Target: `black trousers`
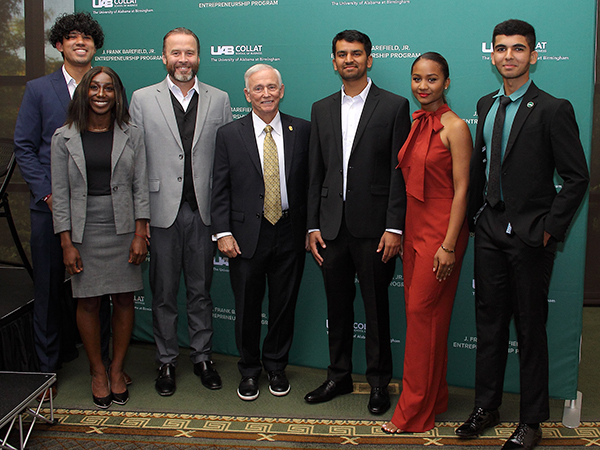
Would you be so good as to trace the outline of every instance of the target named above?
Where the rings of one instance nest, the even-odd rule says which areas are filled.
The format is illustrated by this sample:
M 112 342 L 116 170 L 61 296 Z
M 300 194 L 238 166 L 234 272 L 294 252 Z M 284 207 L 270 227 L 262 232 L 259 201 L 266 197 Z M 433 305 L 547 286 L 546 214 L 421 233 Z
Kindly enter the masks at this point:
M 355 238 L 349 232 L 343 219 L 341 228 L 336 239 L 325 241 L 327 248 L 319 250 L 324 260 L 322 266 L 328 310 L 328 328 L 330 359 L 328 370 L 328 379 L 338 382 L 352 375 L 352 355 L 354 328 L 354 301 L 356 292 L 355 277 L 357 275 L 364 304 L 366 321 L 366 358 L 367 364 L 366 379 L 372 387 L 384 387 L 388 385 L 392 375 L 392 362 L 390 338 L 390 327 L 388 287 L 394 275 L 395 265 L 395 258 L 384 264 L 381 259 L 383 254 L 376 252 L 380 239 Z
M 282 370 L 287 366 L 289 352 L 292 343 L 296 303 L 303 271 L 306 252 L 303 247 L 294 246 L 291 221 L 289 217 L 283 217 L 274 225 L 262 218 L 258 244 L 253 258 L 244 258 L 242 249 L 242 256 L 229 259 L 230 279 L 235 299 L 236 315 L 235 329 L 237 346 L 240 356 L 238 367 L 242 376 L 258 376 L 264 366 L 265 371 Z M 262 304 L 268 284 L 268 325 L 262 348 L 262 359 L 260 349 L 260 343 L 262 324 Z
M 514 233 L 507 233 L 509 222 L 504 211 L 498 211 L 487 206 L 478 219 L 475 236 L 475 290 L 477 333 L 476 379 L 476 406 L 488 409 L 497 409 L 501 404 L 508 349 L 510 319 L 514 318 L 517 332 L 521 390 L 520 421 L 526 423 L 535 423 L 547 420 L 549 416 L 548 371 L 548 351 L 546 329 L 549 284 L 557 245 L 552 237 L 547 246 L 532 247 L 526 244 Z

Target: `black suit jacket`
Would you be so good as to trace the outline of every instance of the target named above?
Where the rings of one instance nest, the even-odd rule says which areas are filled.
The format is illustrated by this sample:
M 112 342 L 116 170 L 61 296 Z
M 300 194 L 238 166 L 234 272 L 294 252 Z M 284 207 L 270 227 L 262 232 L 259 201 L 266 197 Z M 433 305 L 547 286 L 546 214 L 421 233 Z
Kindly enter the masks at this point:
M 383 90 L 372 84 L 364 106 L 355 137 L 348 165 L 347 184 L 345 207 L 345 219 L 349 232 L 356 238 L 379 238 L 387 228 L 403 230 L 406 198 L 404 183 L 400 169 L 396 170 L 398 153 L 410 130 L 409 105 L 407 99 Z M 308 229 L 320 229 L 323 238 L 329 240 L 335 239 L 340 229 L 344 207 L 343 194 L 343 164 L 341 110 L 341 91 L 315 103 L 312 107 L 309 172 Z
M 584 153 L 579 138 L 579 132 L 572 106 L 569 101 L 555 98 L 531 83 L 523 98 L 513 123 L 501 168 L 501 185 L 508 218 L 516 235 L 527 244 L 533 246 L 542 245 L 544 230 L 559 241 L 563 241 L 568 227 L 586 192 L 589 180 L 589 175 Z M 493 103 L 497 91 L 480 99 L 477 106 L 478 118 L 475 146 L 471 161 L 468 217 L 470 230 L 475 231 L 475 217 L 485 201 L 486 174 L 486 150 L 483 137 L 483 128 L 486 117 Z M 554 179 L 555 169 L 563 180 L 562 187 L 557 194 Z
M 230 231 L 238 243 L 243 258 L 251 258 L 256 250 L 262 218 L 264 199 L 264 186 L 263 173 L 256 141 L 251 113 L 222 127 L 217 131 L 213 179 L 211 215 L 213 234 Z M 306 215 L 308 152 L 310 125 L 308 121 L 280 113 L 283 129 L 286 181 L 290 217 L 292 224 L 294 245 L 303 252 L 306 232 Z

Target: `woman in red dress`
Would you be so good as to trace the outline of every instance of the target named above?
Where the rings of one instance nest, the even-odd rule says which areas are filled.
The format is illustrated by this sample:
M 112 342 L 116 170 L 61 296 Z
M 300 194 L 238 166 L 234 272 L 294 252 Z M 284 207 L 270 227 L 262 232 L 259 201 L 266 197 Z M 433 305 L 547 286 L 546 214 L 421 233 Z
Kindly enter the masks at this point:
M 463 256 L 467 247 L 468 231 L 465 219 L 469 178 L 469 165 L 472 148 L 472 139 L 467 124 L 448 108 L 444 94 L 450 83 L 448 64 L 439 53 L 429 52 L 420 56 L 412 65 L 412 91 L 422 108 L 414 113 L 411 134 L 397 156 L 406 183 L 407 197 L 406 222 L 403 238 L 403 263 L 405 302 L 407 324 L 402 392 L 393 416 L 382 428 L 386 433 L 423 432 L 435 427 L 435 416 L 447 410 L 448 388 L 446 380 L 447 360 L 447 340 L 453 304 Z

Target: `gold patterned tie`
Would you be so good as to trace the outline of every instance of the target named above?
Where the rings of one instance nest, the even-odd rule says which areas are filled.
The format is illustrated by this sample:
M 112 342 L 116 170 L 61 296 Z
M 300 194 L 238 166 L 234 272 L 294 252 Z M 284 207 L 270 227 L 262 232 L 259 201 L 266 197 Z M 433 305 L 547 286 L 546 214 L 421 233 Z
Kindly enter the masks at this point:
M 264 130 L 266 134 L 263 146 L 263 164 L 265 192 L 264 203 L 264 216 L 271 224 L 275 225 L 282 215 L 280 185 L 279 165 L 277 148 L 271 133 L 273 129 L 270 125 L 267 125 Z

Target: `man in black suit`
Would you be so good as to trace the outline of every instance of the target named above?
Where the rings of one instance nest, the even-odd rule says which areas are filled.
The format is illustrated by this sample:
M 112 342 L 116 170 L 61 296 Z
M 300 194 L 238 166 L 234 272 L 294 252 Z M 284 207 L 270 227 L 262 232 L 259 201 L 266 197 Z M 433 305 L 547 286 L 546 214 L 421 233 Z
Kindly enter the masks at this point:
M 341 91 L 315 103 L 312 109 L 309 173 L 308 221 L 310 249 L 317 263 L 322 266 L 328 307 L 328 322 L 330 361 L 327 380 L 318 388 L 304 396 L 308 404 L 328 401 L 337 395 L 352 392 L 353 305 L 355 294 L 355 274 L 359 280 L 366 313 L 366 333 L 367 379 L 372 388 L 368 408 L 372 414 L 381 414 L 389 409 L 390 403 L 387 387 L 392 376 L 388 288 L 394 274 L 395 258 L 400 249 L 405 210 L 405 190 L 401 172 L 396 170 L 397 154 L 410 130 L 409 105 L 407 99 L 378 88 L 367 76 L 367 71 L 372 65 L 371 42 L 368 36 L 356 30 L 345 30 L 334 37 L 332 45 L 334 69 L 339 73 L 343 83 Z
M 475 231 L 475 286 L 477 337 L 475 408 L 468 420 L 455 431 L 460 437 L 473 437 L 499 422 L 498 409 L 501 403 L 507 354 L 510 319 L 514 316 L 519 346 L 521 394 L 520 424 L 504 445 L 503 449 L 532 449 L 540 440 L 542 435 L 539 423 L 549 418 L 548 385 L 548 354 L 546 328 L 549 283 L 558 241 L 563 241 L 568 227 L 587 190 L 589 175 L 572 106 L 567 100 L 557 99 L 539 89 L 529 78 L 530 66 L 537 62 L 535 32 L 531 24 L 518 20 L 508 20 L 496 26 L 493 33 L 492 62 L 504 80 L 499 90 L 480 99 L 477 106 L 478 122 L 475 147 L 471 162 L 468 216 L 471 231 Z M 562 187 L 557 194 L 554 181 L 555 170 L 563 180 Z
M 252 106 L 252 113 L 219 129 L 217 134 L 212 196 L 212 228 L 217 237 L 219 251 L 229 258 L 230 278 L 235 299 L 236 315 L 236 341 L 240 356 L 238 367 L 242 377 L 237 393 L 242 400 L 251 401 L 259 396 L 258 379 L 263 366 L 268 375 L 270 392 L 276 396 L 285 396 L 291 389 L 284 370 L 287 365 L 293 335 L 295 308 L 305 260 L 308 153 L 310 130 L 309 122 L 279 112 L 279 103 L 285 94 L 280 72 L 267 64 L 257 64 L 248 69 L 245 75 L 245 97 Z M 265 278 L 268 283 L 269 293 L 268 330 L 263 343 L 262 364 L 260 350 L 261 320 L 261 306 L 265 292 Z

